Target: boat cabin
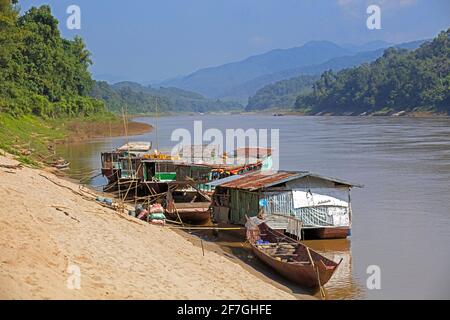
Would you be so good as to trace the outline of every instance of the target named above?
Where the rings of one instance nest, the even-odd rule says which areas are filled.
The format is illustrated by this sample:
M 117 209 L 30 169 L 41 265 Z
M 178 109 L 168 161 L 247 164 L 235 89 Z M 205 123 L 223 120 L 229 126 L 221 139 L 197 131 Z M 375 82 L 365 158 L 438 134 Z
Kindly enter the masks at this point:
M 102 175 L 107 178 L 109 184 L 116 182 L 118 178 L 121 179 L 132 179 L 137 176 L 136 172 L 133 172 L 133 168 L 137 169 L 137 163 L 136 159 L 140 158 L 149 153 L 152 147 L 151 142 L 130 142 L 112 151 L 101 153 Z M 129 158 L 133 159 L 129 162 Z M 125 171 L 121 172 L 123 168 Z
M 350 235 L 352 214 L 350 196 L 350 189 L 357 185 L 340 180 L 306 172 L 280 171 L 275 172 L 267 171 L 262 171 L 242 175 L 238 175 L 213 182 L 215 189 L 212 200 L 214 219 L 218 222 L 244 225 L 247 218 L 262 213 L 271 228 L 286 231 L 290 231 L 299 238 L 308 232 L 308 236 L 319 238 L 344 238 Z

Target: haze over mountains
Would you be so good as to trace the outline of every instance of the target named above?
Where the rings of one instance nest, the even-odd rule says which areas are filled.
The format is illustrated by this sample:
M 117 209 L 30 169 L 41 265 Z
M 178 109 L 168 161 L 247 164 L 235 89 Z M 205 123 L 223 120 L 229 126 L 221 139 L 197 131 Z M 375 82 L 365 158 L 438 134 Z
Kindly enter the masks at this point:
M 319 74 L 327 70 L 332 69 L 336 71 L 366 62 L 370 62 L 380 57 L 386 47 L 395 46 L 410 49 L 416 49 L 424 41 L 416 41 L 398 45 L 394 45 L 381 41 L 372 42 L 362 45 L 340 45 L 327 41 L 311 41 L 302 46 L 286 49 L 277 49 L 258 55 L 252 56 L 243 60 L 218 66 L 201 69 L 188 75 L 154 84 L 158 86 L 179 88 L 200 93 L 206 97 L 239 101 L 245 105 L 248 97 L 255 94 L 257 90 L 270 83 L 304 74 Z
M 201 69 L 193 73 L 150 85 L 143 85 L 135 82 L 125 81 L 109 84 L 103 81 L 98 81 L 92 91 L 91 96 L 103 100 L 110 111 L 119 112 L 122 105 L 127 105 L 131 113 L 177 112 L 226 112 L 240 110 L 260 110 L 274 108 L 292 108 L 299 93 L 306 93 L 310 91 L 315 80 L 324 72 L 330 70 L 334 72 L 372 62 L 381 57 L 388 46 L 412 50 L 418 48 L 424 41 L 411 42 L 395 45 L 381 41 L 376 41 L 361 45 L 340 45 L 327 41 L 315 41 L 309 42 L 302 46 L 288 49 L 277 49 L 239 61 L 213 67 Z

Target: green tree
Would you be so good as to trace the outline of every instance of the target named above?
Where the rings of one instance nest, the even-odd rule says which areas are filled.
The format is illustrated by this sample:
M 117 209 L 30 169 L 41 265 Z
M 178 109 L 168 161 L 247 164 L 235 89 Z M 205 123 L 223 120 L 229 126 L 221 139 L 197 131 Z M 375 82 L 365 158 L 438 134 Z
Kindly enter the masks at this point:
M 0 111 L 7 112 L 16 115 L 32 113 L 39 116 L 49 117 L 89 115 L 105 111 L 104 104 L 88 96 L 93 86 L 93 81 L 88 69 L 91 64 L 90 54 L 81 38 L 76 36 L 73 40 L 63 39 L 60 34 L 57 20 L 52 14 L 49 6 L 33 7 L 20 17 L 16 5 L 18 1 L 0 0 Z

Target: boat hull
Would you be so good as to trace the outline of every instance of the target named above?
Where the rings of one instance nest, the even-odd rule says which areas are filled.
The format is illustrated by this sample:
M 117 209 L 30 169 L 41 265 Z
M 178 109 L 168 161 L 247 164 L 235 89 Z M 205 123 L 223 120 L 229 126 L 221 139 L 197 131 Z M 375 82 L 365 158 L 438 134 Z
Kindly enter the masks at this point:
M 108 180 L 108 184 L 111 184 L 117 182 L 118 178 L 118 177 L 120 174 L 119 169 L 102 168 L 101 171 L 103 176 Z
M 309 248 L 304 244 L 268 227 L 264 222 L 254 229 L 247 229 L 247 238 L 251 245 L 253 253 L 263 262 L 273 269 L 278 273 L 288 279 L 302 286 L 312 288 L 322 286 L 328 282 L 341 262 L 337 263 L 323 256 L 317 252 Z M 292 261 L 283 261 L 282 256 L 292 256 L 288 254 L 281 253 L 277 255 L 278 248 L 274 252 L 264 251 L 266 244 L 260 245 L 256 244 L 258 239 L 268 242 L 269 247 L 275 245 L 276 248 L 284 244 L 293 245 L 295 249 Z
M 252 245 L 252 250 L 255 255 L 263 262 L 273 269 L 278 273 L 289 280 L 301 286 L 311 288 L 318 287 L 319 283 L 316 269 L 310 265 L 305 266 L 297 265 L 280 261 L 266 254 L 260 250 L 254 245 Z M 322 265 L 318 265 L 315 267 L 319 269 L 320 285 L 326 284 L 332 276 L 335 270 L 328 270 Z
M 320 228 L 312 230 L 312 232 L 316 238 L 323 239 L 338 239 L 347 238 L 350 234 L 350 228 L 346 227 L 338 227 L 332 228 L 328 227 L 326 228 Z
M 181 219 L 183 223 L 202 224 L 206 223 L 210 221 L 211 216 L 209 208 L 209 204 L 205 204 L 207 205 L 202 205 L 197 207 L 182 208 L 181 205 L 177 205 L 177 211 L 171 210 L 166 210 L 166 216 L 172 220 L 176 220 Z

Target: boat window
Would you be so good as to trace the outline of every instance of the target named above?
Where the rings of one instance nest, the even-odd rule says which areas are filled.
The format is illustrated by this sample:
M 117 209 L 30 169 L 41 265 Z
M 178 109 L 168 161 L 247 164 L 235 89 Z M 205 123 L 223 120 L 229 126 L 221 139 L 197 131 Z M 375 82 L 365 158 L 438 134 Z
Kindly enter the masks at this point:
M 157 167 L 159 169 L 156 171 L 161 172 L 175 172 L 176 170 L 175 165 L 172 163 L 159 163 Z

